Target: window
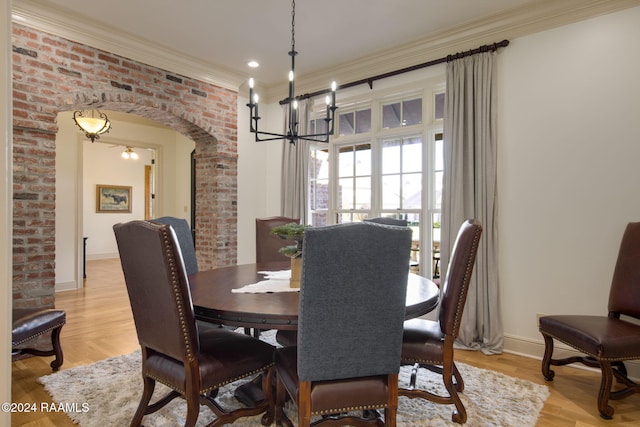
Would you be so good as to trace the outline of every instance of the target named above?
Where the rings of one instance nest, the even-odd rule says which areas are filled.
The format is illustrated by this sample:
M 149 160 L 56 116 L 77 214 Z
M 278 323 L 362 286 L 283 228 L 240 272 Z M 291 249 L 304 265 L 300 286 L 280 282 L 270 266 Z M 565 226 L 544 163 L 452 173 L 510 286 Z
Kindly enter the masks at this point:
M 329 145 L 313 145 L 311 151 L 309 173 L 309 216 L 314 226 L 338 223 L 358 222 L 371 217 L 392 217 L 406 220 L 413 233 L 411 260 L 411 270 L 429 277 L 438 277 L 439 233 L 443 167 L 442 152 L 442 118 L 445 94 L 431 87 L 431 93 L 424 89 L 413 94 L 360 100 L 350 106 L 341 106 L 337 118 L 337 131 Z M 317 126 L 324 120 L 312 117 L 311 126 Z
M 340 136 L 344 136 L 349 135 L 365 133 L 371 131 L 371 108 L 356 110 L 339 114 L 338 127 Z
M 437 121 L 439 119 L 443 119 L 444 115 L 444 110 L 445 94 L 443 93 L 437 93 L 434 97 L 434 117 Z
M 382 125 L 383 129 L 398 128 L 398 127 L 415 125 L 422 123 L 422 97 L 414 99 L 383 105 L 383 123 Z
M 341 146 L 338 151 L 337 198 L 337 210 L 339 218 L 338 222 L 353 222 L 367 217 L 372 205 L 372 164 L 371 143 L 360 143 Z
M 310 120 L 309 127 L 309 132 L 307 133 L 311 134 L 309 135 L 326 133 L 327 131 L 327 123 L 325 119 L 323 118 L 318 118 Z
M 433 146 L 434 152 L 432 158 L 433 169 L 431 190 L 432 194 L 430 198 L 431 204 L 429 209 L 430 225 L 430 237 L 432 256 L 432 278 L 440 278 L 440 248 L 441 236 L 440 232 L 441 218 L 442 190 L 444 165 L 443 146 L 443 132 L 437 132 L 434 136 L 434 142 Z
M 309 205 L 311 224 L 318 226 L 328 225 L 327 218 L 329 206 L 329 151 L 326 147 L 313 146 L 310 153 L 309 174 Z
M 422 202 L 422 136 L 415 136 L 407 138 L 396 138 L 382 141 L 382 209 L 420 209 Z

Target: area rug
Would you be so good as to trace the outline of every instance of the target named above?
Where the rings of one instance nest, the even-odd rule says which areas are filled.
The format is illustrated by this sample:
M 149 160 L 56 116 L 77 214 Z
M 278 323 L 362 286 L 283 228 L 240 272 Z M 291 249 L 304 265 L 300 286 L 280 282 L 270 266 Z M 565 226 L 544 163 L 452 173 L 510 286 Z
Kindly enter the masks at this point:
M 42 377 L 38 380 L 51 395 L 58 408 L 64 409 L 68 416 L 82 427 L 128 426 L 142 394 L 142 381 L 140 371 L 140 351 L 129 354 L 107 359 L 88 365 L 72 368 Z M 469 415 L 466 425 L 470 427 L 535 426 L 539 414 L 549 393 L 547 387 L 492 371 L 477 368 L 461 363 L 457 363 L 465 382 L 465 391 L 460 395 Z M 397 424 L 401 426 L 460 426 L 451 421 L 452 405 L 439 405 L 420 399 L 410 399 L 400 396 Z M 170 427 L 183 425 L 187 405 L 180 399 L 176 399 L 160 411 L 144 417 L 143 422 L 146 427 Z M 418 376 L 418 387 L 443 394 L 444 390 L 437 375 L 422 368 Z M 218 400 L 224 405 L 233 408 L 241 406 L 233 396 L 233 391 L 240 381 L 221 389 Z M 208 409 L 202 406 L 197 426 L 204 426 L 215 417 Z M 259 416 L 237 420 L 232 426 L 261 426 Z M 403 367 L 400 373 L 401 384 L 408 384 L 410 373 L 409 367 Z M 273 331 L 261 334 L 264 340 L 275 343 Z M 158 383 L 154 397 L 161 396 L 168 389 Z M 285 408 L 292 420 L 296 419 L 295 407 L 291 406 Z

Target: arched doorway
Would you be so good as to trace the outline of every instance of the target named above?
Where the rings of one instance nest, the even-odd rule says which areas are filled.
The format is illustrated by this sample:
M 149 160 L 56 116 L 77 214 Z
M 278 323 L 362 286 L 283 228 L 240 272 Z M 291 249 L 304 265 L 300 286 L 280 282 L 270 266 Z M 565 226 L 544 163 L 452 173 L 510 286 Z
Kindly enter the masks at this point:
M 13 112 L 14 184 L 13 271 L 14 307 L 54 306 L 55 272 L 55 194 L 63 183 L 56 183 L 56 136 L 58 132 L 57 116 L 59 112 L 90 108 L 134 114 L 156 121 L 195 141 L 196 177 L 196 248 L 201 269 L 234 264 L 237 257 L 237 92 L 166 71 L 15 23 L 12 29 L 13 59 Z
M 59 113 L 57 121 L 59 129 L 56 138 L 56 188 L 56 291 L 80 288 L 83 284 L 86 260 L 118 257 L 112 230 L 113 224 L 136 219 L 147 219 L 167 215 L 183 217 L 191 222 L 191 181 L 190 177 L 191 155 L 195 146 L 194 141 L 159 123 L 132 114 L 101 110 L 107 114 L 112 124 L 112 131 L 103 135 L 93 143 L 86 139 L 73 123 L 71 111 Z M 131 187 L 131 212 L 104 212 L 98 210 L 96 188 L 100 186 L 113 186 Z M 124 159 L 121 155 L 129 146 L 138 155 L 137 159 Z

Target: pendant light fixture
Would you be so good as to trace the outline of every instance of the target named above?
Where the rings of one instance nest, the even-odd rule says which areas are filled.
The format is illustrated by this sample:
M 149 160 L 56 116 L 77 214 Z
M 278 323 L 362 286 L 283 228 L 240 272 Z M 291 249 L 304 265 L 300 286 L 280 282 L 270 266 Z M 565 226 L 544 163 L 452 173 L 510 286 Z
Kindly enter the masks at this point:
M 291 58 L 291 68 L 289 72 L 289 77 L 288 96 L 284 103 L 288 108 L 288 115 L 286 125 L 286 134 L 281 134 L 259 131 L 259 122 L 260 118 L 258 110 L 258 103 L 259 99 L 258 95 L 254 90 L 254 78 L 249 79 L 249 101 L 248 105 L 250 113 L 250 132 L 254 133 L 256 142 L 285 139 L 294 144 L 299 140 L 306 140 L 318 142 L 329 142 L 329 136 L 334 134 L 334 119 L 336 107 L 335 100 L 336 83 L 334 81 L 331 86 L 331 96 L 326 96 L 326 115 L 324 119 L 326 126 L 326 132 L 302 135 L 298 133 L 299 118 L 298 102 L 294 93 L 295 85 L 295 57 L 298 53 L 295 49 L 295 0 L 292 1 L 291 44 L 291 49 L 288 54 Z
M 137 160 L 140 156 L 135 152 L 131 146 L 126 146 L 126 149 L 122 152 L 121 157 L 124 159 L 128 159 Z
M 76 125 L 84 132 L 86 137 L 90 139 L 92 143 L 97 139 L 99 139 L 99 135 L 107 132 L 111 129 L 111 124 L 106 114 L 103 113 L 98 110 L 90 110 L 90 112 L 82 110 L 74 112 L 73 119 Z

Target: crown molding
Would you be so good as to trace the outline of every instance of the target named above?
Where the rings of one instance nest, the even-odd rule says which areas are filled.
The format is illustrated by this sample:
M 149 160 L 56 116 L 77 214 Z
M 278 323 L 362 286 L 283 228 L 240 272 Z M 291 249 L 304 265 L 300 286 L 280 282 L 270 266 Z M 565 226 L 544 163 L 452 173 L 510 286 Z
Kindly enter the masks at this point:
M 640 0 L 538 0 L 523 6 L 481 19 L 470 21 L 445 31 L 403 45 L 302 76 L 296 82 L 298 93 L 308 93 L 326 88 L 327 75 L 339 82 L 355 81 L 437 59 L 447 55 L 507 39 L 512 39 L 640 5 Z M 13 21 L 18 23 L 169 71 L 235 91 L 242 90 L 246 77 L 176 51 L 162 48 L 154 43 L 94 22 L 90 22 L 76 13 L 62 14 L 54 8 L 34 0 L 15 0 L 12 7 Z M 265 88 L 263 99 L 268 102 L 276 102 L 287 94 L 287 82 Z
M 341 65 L 328 68 L 303 76 L 296 82 L 298 93 L 309 93 L 326 88 L 327 75 L 338 82 L 350 82 L 435 60 L 451 54 L 476 48 L 482 45 L 516 38 L 606 14 L 626 9 L 640 5 L 640 0 L 541 0 L 482 19 L 471 21 L 450 29 L 395 48 L 382 51 L 370 56 L 362 57 Z M 268 98 L 286 97 L 286 84 L 268 87 Z
M 239 86 L 245 78 L 233 72 L 176 51 L 163 48 L 152 42 L 95 22 L 91 21 L 73 12 L 63 14 L 51 6 L 35 1 L 27 0 L 13 1 L 12 8 L 12 22 L 17 23 L 102 50 L 158 68 L 228 89 L 237 91 Z

